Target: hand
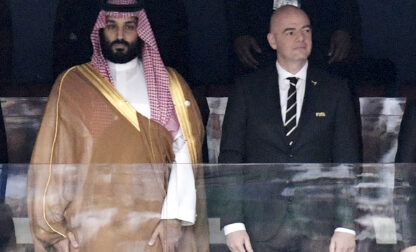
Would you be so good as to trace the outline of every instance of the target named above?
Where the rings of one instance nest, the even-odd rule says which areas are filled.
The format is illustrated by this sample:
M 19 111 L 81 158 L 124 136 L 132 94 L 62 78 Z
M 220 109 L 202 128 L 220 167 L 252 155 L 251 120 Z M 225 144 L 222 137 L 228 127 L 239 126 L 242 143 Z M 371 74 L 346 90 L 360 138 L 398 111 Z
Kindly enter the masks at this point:
M 240 62 L 245 66 L 249 68 L 256 69 L 258 69 L 257 68 L 259 64 L 254 55 L 253 52 L 261 53 L 261 50 L 256 40 L 251 36 L 247 35 L 243 35 L 236 38 L 234 42 L 234 49 L 237 56 Z
M 55 250 L 59 252 L 66 252 L 73 251 L 68 247 L 71 246 L 76 249 L 80 246 L 79 245 L 75 238 L 74 234 L 72 232 L 68 232 L 67 237 L 67 238 L 60 241 L 55 244 L 54 245 Z
M 174 219 L 170 219 L 168 220 L 160 220 L 154 231 L 148 244 L 149 246 L 153 246 L 156 241 L 157 238 L 159 237 L 161 244 L 162 244 L 163 252 L 173 252 L 177 249 L 178 243 L 182 235 L 182 227 L 179 221 Z
M 59 252 L 68 252 L 69 250 L 69 241 L 66 237 L 65 239 L 61 240 L 53 245 L 54 249 Z
M 329 248 L 329 252 L 354 252 L 356 244 L 355 241 L 355 235 L 350 234 L 343 232 L 334 232 L 334 234 L 331 239 Z
M 407 248 L 406 248 L 400 251 L 403 252 L 416 252 L 416 246 L 412 246 Z
M 231 252 L 253 252 L 248 234 L 245 230 L 239 230 L 241 231 L 236 231 L 228 234 L 227 236 L 226 234 L 226 243 Z
M 348 32 L 340 30 L 336 30 L 331 36 L 330 47 L 328 54 L 330 58 L 328 63 L 330 64 L 336 62 L 340 62 L 346 59 L 348 55 L 351 48 L 351 37 Z

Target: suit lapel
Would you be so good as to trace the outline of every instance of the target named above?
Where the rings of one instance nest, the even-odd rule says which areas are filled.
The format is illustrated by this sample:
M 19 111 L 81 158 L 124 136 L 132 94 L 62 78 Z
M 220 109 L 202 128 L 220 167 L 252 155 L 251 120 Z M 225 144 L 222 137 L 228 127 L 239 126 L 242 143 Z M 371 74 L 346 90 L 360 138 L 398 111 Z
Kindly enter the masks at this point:
M 281 113 L 280 96 L 279 83 L 279 79 L 276 67 L 273 67 L 273 69 L 266 80 L 268 91 L 266 88 L 266 96 L 270 100 L 266 102 L 271 105 L 272 110 L 272 115 L 273 121 L 273 125 L 277 125 L 276 130 L 279 139 L 275 139 L 280 143 L 283 143 L 283 147 L 288 146 L 288 140 L 285 134 L 282 116 Z M 274 83 L 271 86 L 270 83 Z

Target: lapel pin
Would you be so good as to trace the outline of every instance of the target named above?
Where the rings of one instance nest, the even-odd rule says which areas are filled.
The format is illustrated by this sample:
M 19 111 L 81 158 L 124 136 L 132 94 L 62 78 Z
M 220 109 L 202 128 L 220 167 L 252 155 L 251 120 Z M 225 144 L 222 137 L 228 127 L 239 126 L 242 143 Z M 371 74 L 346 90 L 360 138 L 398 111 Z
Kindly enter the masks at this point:
M 326 113 L 324 112 L 316 112 L 315 116 L 318 117 L 326 117 Z
M 315 86 L 319 83 L 316 81 L 311 80 L 311 83 Z

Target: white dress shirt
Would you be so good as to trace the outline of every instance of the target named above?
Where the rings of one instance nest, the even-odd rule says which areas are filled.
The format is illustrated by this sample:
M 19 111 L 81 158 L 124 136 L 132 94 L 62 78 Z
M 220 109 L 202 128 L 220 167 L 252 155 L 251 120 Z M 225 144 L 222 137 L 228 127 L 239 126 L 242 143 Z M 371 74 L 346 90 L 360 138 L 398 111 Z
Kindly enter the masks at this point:
M 308 65 L 308 61 L 296 74 L 292 74 L 287 71 L 276 61 L 276 66 L 278 74 L 280 100 L 282 119 L 284 125 L 286 115 L 287 99 L 290 82 L 286 79 L 289 77 L 295 77 L 299 79 L 296 85 L 296 99 L 297 105 L 296 120 L 297 124 L 301 115 L 306 86 L 307 71 Z M 230 233 L 237 231 L 246 230 L 244 223 L 234 223 L 224 226 L 224 234 L 227 235 Z M 354 230 L 339 227 L 335 229 L 335 232 L 343 232 L 355 235 L 356 234 Z
M 287 77 L 294 77 L 298 78 L 296 86 L 296 107 L 297 111 L 296 116 L 296 121 L 298 125 L 304 98 L 305 92 L 305 87 L 307 72 L 308 62 L 302 67 L 300 71 L 295 74 L 291 74 L 281 67 L 279 63 L 276 60 L 276 67 L 278 72 L 279 80 L 279 89 L 282 120 L 284 124 L 286 120 L 286 114 L 287 100 L 288 92 L 290 87 L 290 83 Z
M 168 186 L 167 194 L 165 198 L 161 213 L 161 219 L 177 219 L 182 221 L 182 225 L 191 225 L 195 222 L 196 198 L 195 181 L 190 157 L 181 128 L 174 138 L 173 147 L 173 151 L 175 155 L 175 160 L 172 166 Z M 142 61 L 136 58 L 129 62 L 124 64 L 118 64 L 107 61 L 115 87 L 118 91 L 135 109 L 138 113 L 150 119 L 150 103 L 145 78 L 143 65 Z

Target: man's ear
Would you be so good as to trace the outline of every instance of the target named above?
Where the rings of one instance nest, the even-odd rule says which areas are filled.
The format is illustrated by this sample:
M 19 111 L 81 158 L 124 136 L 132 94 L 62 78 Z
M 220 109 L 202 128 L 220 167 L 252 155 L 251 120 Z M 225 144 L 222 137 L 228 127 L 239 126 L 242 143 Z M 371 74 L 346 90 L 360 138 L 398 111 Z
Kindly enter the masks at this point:
M 276 42 L 275 37 L 272 33 L 268 33 L 267 35 L 267 39 L 269 44 L 272 49 L 276 50 Z

